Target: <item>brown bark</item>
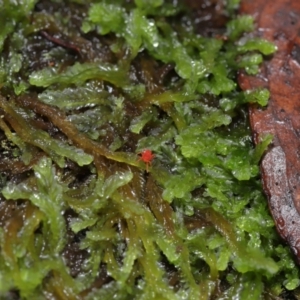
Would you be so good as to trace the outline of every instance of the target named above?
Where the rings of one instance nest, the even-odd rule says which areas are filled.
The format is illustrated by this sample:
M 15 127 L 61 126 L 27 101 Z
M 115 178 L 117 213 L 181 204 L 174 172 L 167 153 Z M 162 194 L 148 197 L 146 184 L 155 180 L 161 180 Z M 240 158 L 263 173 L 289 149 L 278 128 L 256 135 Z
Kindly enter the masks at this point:
M 268 198 L 270 210 L 275 221 L 278 232 L 291 247 L 300 264 L 300 137 L 300 27 L 300 1 L 268 0 L 243 0 L 240 9 L 241 13 L 254 16 L 256 25 L 256 35 L 273 42 L 277 45 L 278 51 L 264 63 L 258 75 L 253 77 L 240 73 L 239 80 L 241 88 L 245 90 L 262 86 L 269 88 L 271 96 L 267 108 L 261 108 L 257 106 L 251 106 L 249 110 L 252 130 L 255 143 L 259 140 L 260 136 L 266 133 L 271 133 L 274 137 L 272 145 L 266 153 L 261 163 L 263 186 Z

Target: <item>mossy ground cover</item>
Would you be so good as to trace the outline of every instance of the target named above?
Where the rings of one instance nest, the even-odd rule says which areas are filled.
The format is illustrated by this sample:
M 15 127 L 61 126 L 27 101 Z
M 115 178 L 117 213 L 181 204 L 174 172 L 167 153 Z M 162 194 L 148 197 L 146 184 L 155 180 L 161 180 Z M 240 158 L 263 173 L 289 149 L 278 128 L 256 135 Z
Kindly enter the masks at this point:
M 199 19 L 183 1 L 144 0 L 126 1 L 27 1 L 0 1 L 0 88 L 1 168 L 0 233 L 0 296 L 4 299 L 248 299 L 274 299 L 286 289 L 293 290 L 299 285 L 299 271 L 288 249 L 278 238 L 260 183 L 258 164 L 272 137 L 266 135 L 255 149 L 252 143 L 247 114 L 247 102 L 267 106 L 268 90 L 241 92 L 236 84 L 236 73 L 241 69 L 250 74 L 256 73 L 264 55 L 271 55 L 276 48 L 267 42 L 243 34 L 253 29 L 253 20 L 247 16 L 235 16 L 236 1 L 218 2 L 218 13 L 227 19 L 227 24 L 213 31 L 197 30 Z M 155 156 L 148 165 L 139 158 L 144 149 L 150 150 Z

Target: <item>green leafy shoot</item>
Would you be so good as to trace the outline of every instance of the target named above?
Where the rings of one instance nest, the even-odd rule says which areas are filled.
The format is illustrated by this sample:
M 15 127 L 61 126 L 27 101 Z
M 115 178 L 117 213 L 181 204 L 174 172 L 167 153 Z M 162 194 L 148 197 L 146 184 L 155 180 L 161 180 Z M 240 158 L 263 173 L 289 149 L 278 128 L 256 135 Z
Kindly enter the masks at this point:
M 287 289 L 292 293 L 299 285 L 299 271 L 288 248 L 279 238 L 260 182 L 259 163 L 274 138 L 270 135 L 259 136 L 254 147 L 249 127 L 248 104 L 265 107 L 271 94 L 265 88 L 241 92 L 236 79 L 239 70 L 255 76 L 266 55 L 269 59 L 276 49 L 273 44 L 249 34 L 255 27 L 251 16 L 236 16 L 239 0 L 230 0 L 218 3 L 217 22 L 207 22 L 199 16 L 204 12 L 200 2 L 155 0 L 51 1 L 29 1 L 0 1 L 0 18 L 3 24 L 0 30 L 0 153 L 1 186 L 0 209 L 0 298 L 8 299 L 17 293 L 20 299 L 160 299 L 173 300 L 204 299 L 259 299 L 266 298 L 279 299 Z

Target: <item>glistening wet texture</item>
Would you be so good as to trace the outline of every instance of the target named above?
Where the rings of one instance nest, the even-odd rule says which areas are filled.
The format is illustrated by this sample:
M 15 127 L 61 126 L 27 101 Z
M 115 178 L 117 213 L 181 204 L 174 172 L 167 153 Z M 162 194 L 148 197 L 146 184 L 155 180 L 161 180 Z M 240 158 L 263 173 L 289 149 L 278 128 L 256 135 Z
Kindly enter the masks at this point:
M 276 299 L 286 289 L 293 290 L 299 285 L 300 271 L 296 266 L 290 250 L 282 241 L 277 233 L 262 191 L 258 163 L 272 139 L 268 135 L 255 148 L 252 142 L 247 111 L 248 102 L 266 106 L 270 93 L 266 90 L 243 92 L 237 88 L 236 75 L 241 68 L 252 74 L 257 72 L 264 55 L 271 55 L 275 49 L 273 44 L 259 39 L 246 39 L 243 33 L 253 31 L 253 20 L 249 17 L 235 17 L 236 0 L 226 2 L 222 0 L 184 1 L 172 0 L 48 1 L 19 1 L 7 0 L 0 4 L 0 19 L 4 29 L 0 32 L 0 299 L 101 300 L 149 299 L 182 300 L 234 299 L 248 300 L 251 292 L 251 300 Z M 294 47 L 293 54 L 297 58 L 298 49 Z
M 264 189 L 268 197 L 270 210 L 276 223 L 277 230 L 283 238 L 288 242 L 300 263 L 300 184 L 300 141 L 299 137 L 300 131 L 300 121 L 299 117 L 300 107 L 300 40 L 299 36 L 300 28 L 300 1 L 253 1 L 247 0 L 242 2 L 240 12 L 254 16 L 257 24 L 256 35 L 268 39 L 276 44 L 278 51 L 267 61 L 263 65 L 259 74 L 254 77 L 246 76 L 242 73 L 239 78 L 240 86 L 245 90 L 260 87 L 267 87 L 270 91 L 271 96 L 267 108 L 262 109 L 254 105 L 250 105 L 250 120 L 255 142 L 259 141 L 264 134 L 270 133 L 274 136 L 272 145 L 263 159 L 261 164 Z

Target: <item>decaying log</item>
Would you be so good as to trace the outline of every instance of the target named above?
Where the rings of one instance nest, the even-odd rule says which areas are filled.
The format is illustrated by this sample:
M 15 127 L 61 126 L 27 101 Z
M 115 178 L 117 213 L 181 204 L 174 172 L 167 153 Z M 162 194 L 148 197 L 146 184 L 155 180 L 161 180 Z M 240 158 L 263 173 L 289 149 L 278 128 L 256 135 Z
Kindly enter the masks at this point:
M 254 16 L 256 25 L 256 35 L 273 42 L 277 45 L 278 51 L 264 63 L 258 76 L 250 76 L 240 73 L 239 80 L 240 85 L 243 90 L 259 87 L 267 87 L 270 91 L 271 95 L 268 106 L 264 109 L 253 105 L 249 108 L 251 127 L 256 144 L 264 133 L 271 133 L 274 137 L 272 144 L 262 160 L 261 166 L 263 185 L 268 198 L 269 207 L 276 224 L 277 230 L 284 240 L 289 244 L 297 259 L 300 264 L 300 1 L 268 0 L 243 0 L 240 9 L 242 14 L 248 14 Z

